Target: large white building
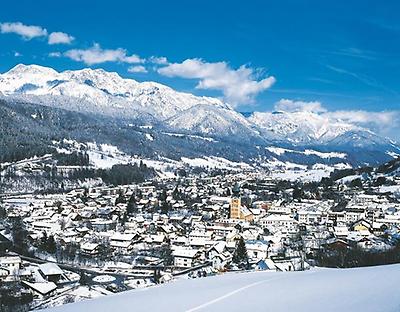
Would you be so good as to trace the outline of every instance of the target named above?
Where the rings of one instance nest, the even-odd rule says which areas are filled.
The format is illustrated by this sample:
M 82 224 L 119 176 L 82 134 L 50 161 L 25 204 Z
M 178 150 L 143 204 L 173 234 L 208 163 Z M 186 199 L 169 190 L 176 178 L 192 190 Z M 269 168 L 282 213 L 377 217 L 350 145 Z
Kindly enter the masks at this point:
M 267 228 L 271 231 L 278 230 L 280 230 L 284 232 L 291 233 L 297 232 L 298 228 L 298 221 L 289 215 L 284 215 L 272 214 L 258 220 L 260 224 L 263 228 Z

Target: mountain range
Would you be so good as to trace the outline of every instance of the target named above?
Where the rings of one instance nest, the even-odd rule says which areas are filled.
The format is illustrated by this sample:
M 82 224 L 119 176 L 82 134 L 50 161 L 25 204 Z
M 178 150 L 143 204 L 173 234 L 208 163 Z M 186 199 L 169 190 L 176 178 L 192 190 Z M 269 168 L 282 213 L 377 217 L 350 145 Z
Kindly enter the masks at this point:
M 50 137 L 67 138 L 89 141 L 98 141 L 116 145 L 127 152 L 148 157 L 164 157 L 177 158 L 182 157 L 221 156 L 229 159 L 249 162 L 275 160 L 308 164 L 345 162 L 354 166 L 380 163 L 391 159 L 400 153 L 400 148 L 396 143 L 367 129 L 316 113 L 303 111 L 289 112 L 256 112 L 245 114 L 235 111 L 229 104 L 213 97 L 203 97 L 176 91 L 169 87 L 155 82 L 138 82 L 132 79 L 125 79 L 115 73 L 99 69 L 87 69 L 61 72 L 42 66 L 20 64 L 0 76 L 0 108 L 3 112 L 0 127 L 3 133 L 0 144 L 5 150 L 11 145 L 14 149 L 23 144 L 13 142 L 18 132 L 26 133 L 24 139 L 29 146 L 29 138 L 38 137 L 44 145 L 50 144 Z M 343 153 L 346 157 L 326 157 L 330 152 Z M 305 153 L 311 149 L 316 153 Z M 283 148 L 280 153 L 275 148 Z

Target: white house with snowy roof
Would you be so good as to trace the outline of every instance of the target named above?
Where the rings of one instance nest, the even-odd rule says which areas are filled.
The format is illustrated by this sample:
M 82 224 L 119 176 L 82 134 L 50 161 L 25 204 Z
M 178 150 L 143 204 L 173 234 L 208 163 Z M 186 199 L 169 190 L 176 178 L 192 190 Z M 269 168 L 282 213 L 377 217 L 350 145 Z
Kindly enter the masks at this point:
M 186 249 L 181 248 L 173 250 L 173 254 L 174 262 L 174 266 L 184 268 L 188 268 L 194 266 L 199 259 L 201 255 L 200 251 L 196 249 Z

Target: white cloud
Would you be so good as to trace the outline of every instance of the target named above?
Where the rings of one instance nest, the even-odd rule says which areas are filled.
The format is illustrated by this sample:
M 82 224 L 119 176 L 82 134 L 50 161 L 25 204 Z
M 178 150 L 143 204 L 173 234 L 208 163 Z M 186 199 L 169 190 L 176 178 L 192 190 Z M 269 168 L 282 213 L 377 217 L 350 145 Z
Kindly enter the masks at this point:
M 57 58 L 62 56 L 61 52 L 51 52 L 47 55 L 50 57 L 57 57 Z
M 275 110 L 290 112 L 303 111 L 313 112 L 330 120 L 339 121 L 369 129 L 380 135 L 393 138 L 396 140 L 400 139 L 399 135 L 400 131 L 400 111 L 396 110 L 390 111 L 377 111 L 355 110 L 348 110 L 328 111 L 320 102 L 316 101 L 304 102 L 306 101 L 296 101 L 288 99 L 282 99 L 275 104 Z
M 161 74 L 170 77 L 179 77 L 193 79 L 199 79 L 196 89 L 210 89 L 222 91 L 225 99 L 233 105 L 252 103 L 257 94 L 269 88 L 274 84 L 275 80 L 273 76 L 258 80 L 257 74 L 255 70 L 244 65 L 235 70 L 229 67 L 229 65 L 225 62 L 207 63 L 200 59 L 188 59 L 181 63 L 174 63 L 157 70 Z
M 23 56 L 22 55 L 22 54 L 16 51 L 15 53 L 14 51 L 14 56 L 17 57 Z
M 157 64 L 160 65 L 165 65 L 169 64 L 168 59 L 165 57 L 160 57 L 152 56 L 147 60 L 151 63 Z
M 126 56 L 126 55 L 119 60 L 126 63 L 134 64 L 132 63 L 142 63 L 146 60 L 140 58 L 138 55 L 132 54 L 134 55 L 128 56 Z M 126 50 L 121 49 L 124 51 Z M 119 48 L 118 50 L 120 50 Z
M 377 112 L 361 110 L 342 110 L 340 111 L 335 111 L 324 113 L 324 115 L 330 118 L 340 120 L 349 123 L 361 126 L 369 129 L 384 136 L 392 137 L 399 141 L 400 137 L 399 135 L 400 131 L 400 111 L 387 111 Z
M 347 122 L 361 124 L 370 124 L 368 123 L 382 124 L 386 126 L 390 125 L 395 120 L 399 118 L 399 112 L 395 111 L 391 111 L 375 112 L 360 110 L 342 110 L 338 111 L 328 112 L 325 114 L 333 118 L 342 120 Z
M 282 99 L 276 103 L 275 104 L 275 110 L 280 111 L 294 112 L 295 111 L 308 111 L 317 113 L 326 112 L 327 110 L 323 107 L 321 103 L 317 101 L 312 101 L 308 102 L 302 101 L 295 101 L 288 99 Z
M 75 39 L 74 37 L 63 32 L 51 32 L 48 38 L 48 44 L 52 45 L 55 44 L 69 44 Z
M 131 66 L 128 68 L 128 72 L 133 73 L 146 73 L 148 72 L 146 68 L 145 67 L 141 65 L 136 65 L 138 66 Z
M 69 44 L 76 38 L 63 32 L 53 32 L 48 35 L 48 33 L 46 29 L 40 26 L 26 25 L 20 22 L 16 22 L 14 23 L 0 23 L 0 29 L 1 33 L 14 33 L 19 35 L 26 40 L 30 40 L 37 37 L 48 37 L 48 44 L 52 45 L 53 44 Z
M 102 49 L 99 44 L 95 43 L 92 48 L 86 49 L 74 49 L 66 51 L 64 55 L 73 60 L 83 62 L 88 65 L 92 65 L 97 64 L 108 62 L 120 62 L 133 64 L 134 63 L 140 63 L 145 62 L 139 56 L 135 55 L 127 55 L 127 51 L 121 48 L 115 49 Z
M 20 22 L 15 22 L 17 23 L 0 23 L 0 29 L 1 33 L 13 33 L 17 34 L 21 36 L 26 40 L 30 40 L 36 37 L 40 37 L 47 36 L 47 30 L 39 26 L 37 26 L 25 25 Z

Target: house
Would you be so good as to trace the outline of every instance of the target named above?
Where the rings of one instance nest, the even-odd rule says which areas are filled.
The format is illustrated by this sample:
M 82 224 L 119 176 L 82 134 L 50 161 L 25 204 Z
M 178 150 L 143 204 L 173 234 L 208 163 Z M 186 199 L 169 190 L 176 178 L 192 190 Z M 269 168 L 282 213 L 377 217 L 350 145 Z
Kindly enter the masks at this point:
M 364 219 L 361 219 L 352 224 L 351 227 L 354 231 L 371 231 L 372 227 L 372 223 Z
M 21 268 L 22 260 L 17 254 L 9 253 L 5 255 L 0 257 L 0 279 L 4 279 L 18 276 Z
M 45 263 L 39 265 L 39 271 L 42 276 L 49 282 L 58 283 L 60 280 L 63 273 L 62 269 L 55 263 Z
M 55 233 L 60 231 L 61 230 L 61 226 L 57 222 L 45 221 L 36 221 L 32 223 L 32 226 L 34 230 L 44 232 L 44 231 L 48 233 Z
M 359 207 L 350 207 L 352 208 L 347 208 L 345 214 L 346 219 L 346 223 L 353 223 L 357 221 L 366 217 L 365 212 L 365 208 Z
M 168 225 L 163 225 L 158 228 L 160 229 L 158 229 L 160 233 L 163 233 L 168 235 L 169 234 L 175 233 L 177 232 L 177 228 L 172 224 L 166 224 Z
M 236 233 L 237 230 L 232 226 L 216 225 L 214 225 L 210 227 L 209 226 L 209 230 L 213 231 L 215 235 L 223 238 L 227 237 L 227 235 L 234 232 Z
M 115 233 L 110 239 L 110 246 L 114 249 L 119 252 L 128 252 L 132 250 L 134 243 L 138 242 L 139 235 L 135 234 L 134 234 Z
M 188 268 L 194 266 L 194 265 L 199 259 L 201 255 L 200 251 L 193 249 L 183 249 L 179 248 L 181 249 L 176 249 L 173 251 L 174 265 L 175 266 L 181 268 Z
M 269 247 L 269 243 L 268 243 L 264 241 L 254 240 L 252 241 L 246 241 L 246 247 L 248 255 L 250 259 L 266 259 L 268 256 Z
M 156 235 L 156 234 L 152 235 L 149 235 L 145 238 L 145 242 L 149 245 L 156 246 L 161 246 L 165 241 L 166 243 L 166 239 L 165 235 L 161 234 Z
M 274 262 L 270 259 L 261 259 L 263 260 L 259 260 L 255 265 L 254 269 L 257 271 L 274 270 L 276 270 L 276 266 Z
M 225 252 L 218 254 L 214 255 L 211 259 L 213 268 L 217 270 L 223 270 L 231 263 L 232 259 L 232 255 L 229 251 L 225 251 Z
M 333 230 L 335 237 L 340 238 L 346 238 L 348 236 L 349 232 L 347 227 L 345 226 L 337 226 L 333 228 Z
M 225 251 L 226 251 L 226 242 L 222 241 L 218 242 L 208 249 L 206 253 L 207 258 L 212 259 L 213 257 L 222 253 Z
M 161 284 L 169 282 L 173 280 L 173 275 L 169 273 L 164 273 L 159 279 L 159 283 L 161 283 Z
M 213 244 L 212 237 L 212 233 L 204 230 L 193 230 L 193 231 L 189 233 L 189 245 L 195 248 L 199 248 L 212 245 Z
M 289 215 L 285 214 L 279 215 L 281 214 L 272 214 L 262 218 L 261 218 L 259 222 L 262 227 L 274 232 L 275 231 L 279 230 L 291 233 L 297 232 L 298 228 L 298 221 L 293 218 Z
M 217 243 L 213 246 L 208 249 L 206 253 L 207 258 L 212 262 L 212 265 L 214 269 L 219 270 L 223 270 L 232 260 L 232 254 L 227 250 L 227 246 L 226 242 L 222 241 Z
M 298 219 L 299 223 L 306 224 L 312 224 L 324 222 L 327 222 L 327 214 L 319 210 L 315 209 L 314 210 L 308 209 L 303 209 L 298 211 Z
M 242 233 L 243 240 L 258 240 L 262 231 L 261 229 L 257 228 L 251 228 L 246 230 Z
M 90 222 L 91 225 L 94 230 L 99 231 L 106 231 L 115 230 L 116 228 L 116 221 L 112 220 L 104 219 L 100 219 L 100 218 L 98 219 L 91 219 Z
M 85 242 L 87 243 L 82 243 L 80 246 L 80 252 L 82 255 L 93 256 L 97 255 L 99 254 L 101 245 L 97 243 L 93 243 Z
M 22 281 L 22 284 L 29 289 L 31 289 L 36 297 L 43 298 L 47 296 L 57 289 L 57 285 L 53 282 L 44 282 L 34 283 L 26 281 Z

